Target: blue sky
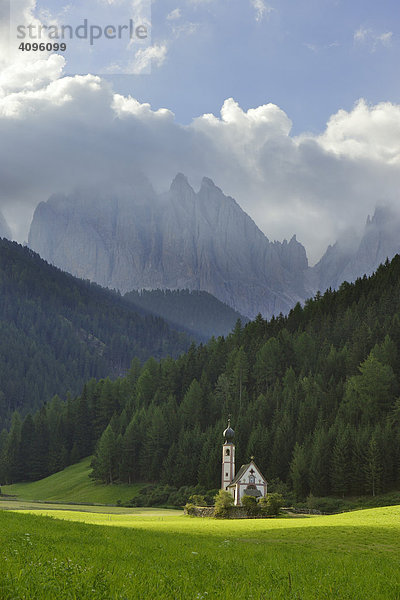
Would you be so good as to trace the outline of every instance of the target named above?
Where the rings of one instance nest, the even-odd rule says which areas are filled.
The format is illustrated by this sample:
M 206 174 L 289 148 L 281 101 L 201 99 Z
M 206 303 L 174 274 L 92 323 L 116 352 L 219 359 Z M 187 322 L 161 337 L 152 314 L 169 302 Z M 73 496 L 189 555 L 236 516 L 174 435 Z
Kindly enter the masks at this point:
M 293 133 L 321 131 L 330 115 L 342 108 L 350 110 L 358 98 L 364 98 L 370 103 L 386 101 L 398 102 L 400 98 L 399 55 L 400 3 L 390 0 L 378 3 L 370 0 L 273 0 L 268 4 L 264 1 L 265 11 L 261 16 L 250 0 L 156 0 L 152 6 L 153 44 L 164 44 L 166 48 L 165 60 L 158 66 L 154 63 L 151 75 L 113 77 L 115 89 L 125 94 L 130 93 L 143 102 L 150 102 L 154 108 L 166 107 L 174 112 L 179 123 L 187 123 L 200 114 L 209 112 L 218 114 L 225 98 L 234 97 L 245 110 L 270 102 L 280 106 L 293 121 Z M 170 14 L 179 18 L 167 19 Z

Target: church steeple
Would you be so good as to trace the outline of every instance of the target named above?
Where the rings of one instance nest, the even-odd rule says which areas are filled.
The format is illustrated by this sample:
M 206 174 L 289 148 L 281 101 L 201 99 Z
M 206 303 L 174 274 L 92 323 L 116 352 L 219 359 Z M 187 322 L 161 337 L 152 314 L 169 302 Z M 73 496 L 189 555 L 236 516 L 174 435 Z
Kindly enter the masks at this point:
M 230 417 L 228 420 L 228 427 L 224 430 L 223 435 L 225 440 L 223 445 L 222 462 L 222 466 L 221 489 L 226 490 L 228 486 L 234 478 L 235 474 L 235 447 L 233 443 L 233 439 L 235 434 L 231 426 Z

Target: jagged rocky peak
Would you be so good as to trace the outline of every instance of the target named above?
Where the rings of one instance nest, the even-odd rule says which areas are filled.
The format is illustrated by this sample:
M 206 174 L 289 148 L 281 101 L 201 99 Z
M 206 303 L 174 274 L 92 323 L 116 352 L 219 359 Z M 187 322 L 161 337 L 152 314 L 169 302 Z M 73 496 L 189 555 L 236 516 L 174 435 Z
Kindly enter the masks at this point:
M 191 187 L 187 178 L 184 174 L 180 173 L 178 173 L 173 180 L 170 187 L 170 191 L 180 191 L 180 190 L 189 188 L 193 192 L 193 188 Z
M 393 206 L 386 204 L 381 204 L 376 207 L 372 218 L 368 216 L 365 230 L 366 232 L 372 229 L 385 233 L 393 234 L 394 233 L 399 233 L 398 229 L 400 224 L 400 210 L 396 210 Z
M 391 259 L 395 254 L 400 252 L 400 211 L 389 205 L 382 204 L 377 206 L 372 217 L 368 216 L 362 234 L 358 235 L 354 230 L 350 229 L 343 233 L 333 246 L 329 246 L 326 252 L 319 262 L 312 270 L 312 276 L 314 290 L 318 289 L 322 291 L 329 287 L 336 288 L 344 281 L 352 282 L 359 277 L 372 274 L 387 258 Z
M 296 235 L 293 235 L 289 242 L 285 238 L 282 243 L 275 241 L 274 246 L 283 264 L 287 270 L 297 276 L 297 274 L 301 275 L 304 270 L 308 269 L 308 260 L 305 248 L 297 239 Z
M 223 193 L 211 179 L 205 177 L 196 193 L 185 176 L 180 173 L 173 180 L 168 192 L 157 196 L 149 183 L 142 182 L 124 191 L 122 200 L 119 191 L 85 191 L 60 197 L 53 197 L 36 208 L 29 236 L 29 245 L 48 261 L 71 273 L 123 292 L 140 289 L 178 289 L 201 290 L 208 292 L 246 316 L 253 317 L 260 312 L 267 317 L 287 311 L 298 301 L 309 295 L 302 279 L 302 269 L 307 269 L 305 250 L 294 237 L 289 244 L 272 243 L 233 199 Z
M 200 190 L 202 189 L 205 190 L 209 190 L 216 191 L 222 194 L 222 190 L 217 186 L 216 185 L 213 180 L 207 177 L 203 177 Z

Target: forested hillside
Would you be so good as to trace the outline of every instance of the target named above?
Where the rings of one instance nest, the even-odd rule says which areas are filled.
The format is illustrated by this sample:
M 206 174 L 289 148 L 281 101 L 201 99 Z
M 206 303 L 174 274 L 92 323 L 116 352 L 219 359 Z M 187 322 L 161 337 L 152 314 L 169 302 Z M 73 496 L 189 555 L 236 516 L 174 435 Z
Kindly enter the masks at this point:
M 391 263 L 380 267 L 371 278 L 363 278 L 308 301 L 304 307 L 296 306 L 288 316 L 265 321 L 260 317 L 243 327 L 238 323 L 231 335 L 191 349 L 177 359 L 149 360 L 142 368 L 135 360 L 127 377 L 116 380 L 89 381 L 79 398 L 63 403 L 55 399 L 33 417 L 28 417 L 22 422 L 16 414 L 10 433 L 3 432 L 1 439 L 0 482 L 42 476 L 95 451 L 94 474 L 99 480 L 132 482 L 143 481 L 165 482 L 177 487 L 199 483 L 207 489 L 219 487 L 222 434 L 229 412 L 236 432 L 237 467 L 252 455 L 269 481 L 277 478 L 291 485 L 300 499 L 311 491 L 313 495 L 375 493 L 400 487 L 400 257 L 396 256 Z
M 139 315 L 135 309 L 118 295 L 93 284 L 79 280 L 49 265 L 29 249 L 3 239 L 0 243 L 0 429 L 8 422 L 15 408 L 25 414 L 29 410 L 36 410 L 57 393 L 62 396 L 79 393 L 85 381 L 93 377 L 97 378 L 125 374 L 133 358 L 138 357 L 142 362 L 150 356 L 160 357 L 169 354 L 176 356 L 190 346 L 187 336 L 175 332 L 161 319 L 148 314 Z
M 202 291 L 176 290 L 157 290 L 132 291 L 124 295 L 125 299 L 129 300 L 135 307 L 144 309 L 164 319 L 175 329 L 183 330 L 202 341 L 206 341 L 213 336 L 216 337 L 228 335 L 233 329 L 239 317 L 243 322 L 249 321 L 233 309 L 220 301 L 209 293 Z

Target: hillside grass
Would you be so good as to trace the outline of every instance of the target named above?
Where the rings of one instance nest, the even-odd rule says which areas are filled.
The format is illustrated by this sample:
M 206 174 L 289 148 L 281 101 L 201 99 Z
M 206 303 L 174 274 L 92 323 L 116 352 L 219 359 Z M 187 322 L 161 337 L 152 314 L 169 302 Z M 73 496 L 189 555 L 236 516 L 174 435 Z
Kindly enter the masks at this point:
M 2 493 L 8 496 L 15 496 L 18 500 L 35 501 L 109 504 L 116 504 L 119 500 L 123 503 L 129 502 L 139 491 L 143 486 L 139 484 L 130 485 L 126 484 L 105 485 L 94 481 L 89 477 L 91 470 L 90 466 L 91 456 L 75 464 L 70 466 L 62 471 L 38 481 L 27 483 L 20 483 L 1 487 Z
M 52 511 L 41 509 L 28 514 L 0 510 L 0 587 L 3 600 L 28 598 L 32 600 L 106 599 L 125 600 L 164 599 L 187 600 L 239 598 L 245 600 L 289 600 L 359 599 L 396 600 L 400 598 L 400 505 L 330 516 L 226 521 L 185 517 L 172 511 L 133 509 L 130 514 L 90 513 L 60 510 Z

